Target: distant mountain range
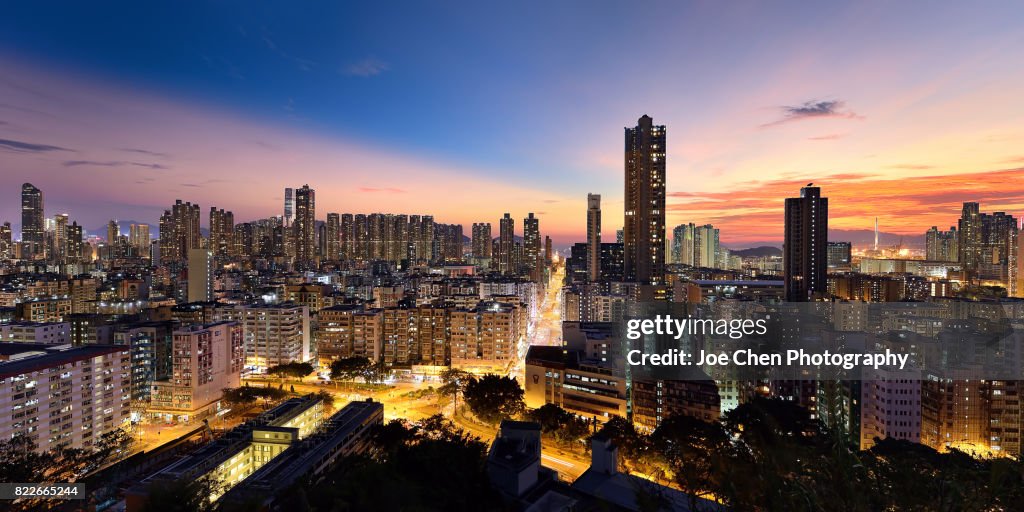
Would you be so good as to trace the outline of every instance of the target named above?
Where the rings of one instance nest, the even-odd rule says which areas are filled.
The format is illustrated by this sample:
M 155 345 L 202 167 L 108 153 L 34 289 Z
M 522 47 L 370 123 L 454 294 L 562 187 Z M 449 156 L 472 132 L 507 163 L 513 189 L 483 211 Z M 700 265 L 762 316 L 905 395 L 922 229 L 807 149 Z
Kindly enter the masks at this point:
M 830 229 L 828 236 L 829 241 L 836 241 L 851 242 L 854 247 L 861 248 L 870 248 L 874 242 L 874 231 L 870 229 Z M 752 257 L 763 256 L 766 250 L 775 249 L 781 254 L 782 241 L 756 241 L 742 244 L 722 244 L 732 250 L 733 254 L 746 255 Z M 903 235 L 895 233 L 879 232 L 879 247 L 891 247 L 902 243 L 903 248 L 920 249 L 925 245 L 924 232 L 918 235 Z M 745 251 L 751 251 L 750 255 L 744 254 Z
M 779 248 L 774 246 L 760 246 L 739 250 L 731 251 L 731 254 L 734 255 L 745 258 L 750 257 L 766 257 L 781 256 L 783 251 Z

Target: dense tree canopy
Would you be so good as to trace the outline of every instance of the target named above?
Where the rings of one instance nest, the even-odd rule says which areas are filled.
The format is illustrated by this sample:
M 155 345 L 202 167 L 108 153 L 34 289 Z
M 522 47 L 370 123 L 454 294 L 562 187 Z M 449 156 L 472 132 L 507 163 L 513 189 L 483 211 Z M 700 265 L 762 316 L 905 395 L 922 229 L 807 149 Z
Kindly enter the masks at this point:
M 871 450 L 861 451 L 852 448 L 844 437 L 832 431 L 820 429 L 807 410 L 789 401 L 756 399 L 729 412 L 717 423 L 684 416 L 667 417 L 651 435 L 637 432 L 629 421 L 614 417 L 603 426 L 601 433 L 618 447 L 624 466 L 656 477 L 661 476 L 695 497 L 714 497 L 735 510 L 767 511 L 776 510 L 811 511 L 983 511 L 1016 510 L 1024 500 L 1024 462 L 1013 458 L 977 459 L 955 450 L 943 454 L 921 444 L 882 439 Z M 690 507 L 698 510 L 696 498 Z
M 523 400 L 524 392 L 517 381 L 511 377 L 503 377 L 492 374 L 488 374 L 478 379 L 472 379 L 467 383 L 463 394 L 467 405 L 476 417 L 488 423 L 495 424 L 502 420 L 516 417 L 525 410 L 525 404 Z
M 268 375 L 274 375 L 280 378 L 288 378 L 301 379 L 311 374 L 315 369 L 312 364 L 301 362 L 292 362 L 284 364 L 272 366 L 267 369 Z
M 303 509 L 326 511 L 388 511 L 399 510 L 422 511 L 476 511 L 503 510 L 502 501 L 491 488 L 485 470 L 487 445 L 462 431 L 448 420 L 436 416 L 423 421 L 419 426 L 409 425 L 399 420 L 394 420 L 376 429 L 372 437 L 371 456 L 347 459 L 326 475 L 323 481 L 315 485 L 306 483 L 291 491 L 297 500 L 284 499 L 289 502 L 301 502 Z

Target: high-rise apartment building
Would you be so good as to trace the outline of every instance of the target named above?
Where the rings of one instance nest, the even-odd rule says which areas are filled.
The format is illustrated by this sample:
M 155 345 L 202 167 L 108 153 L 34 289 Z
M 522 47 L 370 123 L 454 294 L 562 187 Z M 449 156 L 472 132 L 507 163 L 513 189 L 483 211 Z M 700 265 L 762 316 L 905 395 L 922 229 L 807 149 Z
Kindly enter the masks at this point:
M 498 271 L 503 274 L 510 274 L 519 271 L 514 266 L 514 247 L 515 243 L 514 236 L 514 220 L 509 213 L 505 213 L 499 224 L 498 255 Z
M 326 240 L 323 244 L 325 248 L 324 256 L 329 261 L 338 261 L 341 256 L 341 240 L 340 236 L 341 230 L 341 216 L 337 213 L 328 213 L 326 217 L 325 232 Z
M 720 268 L 719 261 L 720 246 L 719 241 L 720 231 L 709 224 L 696 227 L 694 231 L 694 240 L 693 244 L 694 248 L 693 265 L 697 267 L 710 268 Z
M 532 281 L 537 282 L 541 281 L 542 269 L 542 251 L 541 238 L 539 228 L 539 220 L 532 212 L 524 219 L 523 230 L 523 263 L 529 276 Z
M 625 208 L 624 249 L 626 281 L 650 284 L 660 284 L 664 283 L 665 249 L 666 153 L 666 128 L 662 125 L 654 125 L 651 117 L 643 115 L 635 128 L 625 128 Z
M 53 249 L 51 255 L 51 259 L 57 261 L 61 261 L 66 258 L 67 248 L 67 229 L 69 217 L 67 214 L 57 214 L 54 218 Z
M 78 262 L 82 260 L 83 256 L 83 234 L 82 227 L 76 223 L 78 221 L 74 221 L 67 226 L 66 239 L 65 258 L 71 262 Z
M 671 258 L 672 263 L 691 266 L 695 266 L 695 244 L 696 228 L 693 223 L 677 225 L 673 230 Z
M 42 191 L 29 183 L 23 183 L 22 188 L 21 201 L 22 222 L 21 227 L 22 259 L 35 259 L 45 257 L 44 197 Z
M 283 214 L 282 220 L 285 227 L 291 227 L 295 218 L 295 196 L 293 188 L 285 188 Z
M 161 263 L 183 263 L 187 261 L 191 249 L 201 247 L 200 216 L 200 206 L 189 202 L 182 202 L 179 198 L 170 210 L 165 210 L 160 219 L 160 251 Z
M 151 242 L 149 224 L 133 224 L 129 225 L 129 242 L 135 254 L 144 257 L 148 257 Z
M 10 222 L 4 222 L 0 227 L 0 260 L 13 258 L 13 236 Z
M 303 187 L 295 191 L 295 215 L 294 226 L 295 254 L 297 262 L 306 263 L 316 262 L 317 250 L 315 240 L 315 191 L 305 184 Z
M 587 214 L 587 272 L 589 281 L 594 282 L 601 280 L 600 265 L 601 231 L 601 196 L 598 194 L 588 194 L 587 201 L 588 205 Z
M 827 241 L 828 219 L 828 199 L 821 196 L 820 188 L 809 185 L 801 189 L 800 197 L 785 199 L 785 219 L 783 257 L 784 293 L 787 301 L 800 302 L 812 300 L 816 295 L 825 293 L 827 288 Z
M 232 212 L 211 207 L 209 218 L 209 248 L 215 258 L 219 261 L 223 261 L 228 259 L 234 255 L 234 217 Z
M 926 233 L 926 260 L 952 262 L 958 261 L 959 255 L 958 234 L 955 226 L 951 226 L 948 231 L 939 230 L 936 226 L 932 226 Z
M 490 223 L 474 223 L 472 226 L 472 254 L 475 259 L 480 260 L 490 260 L 492 256 L 492 232 Z
M 1018 274 L 1019 225 L 1014 217 L 1003 212 L 995 212 L 991 214 L 981 213 L 979 203 L 967 202 L 963 204 L 962 215 L 959 221 L 958 242 L 959 261 L 972 280 L 1002 283 L 1010 296 L 1017 296 Z

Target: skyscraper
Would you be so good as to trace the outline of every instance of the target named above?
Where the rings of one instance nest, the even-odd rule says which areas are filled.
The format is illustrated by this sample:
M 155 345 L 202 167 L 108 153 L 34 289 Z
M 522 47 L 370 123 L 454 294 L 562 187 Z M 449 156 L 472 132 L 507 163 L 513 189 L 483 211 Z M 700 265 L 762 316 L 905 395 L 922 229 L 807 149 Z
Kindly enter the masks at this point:
M 489 260 L 492 256 L 492 232 L 490 223 L 474 223 L 472 226 L 472 247 L 473 257 L 479 260 Z
M 343 260 L 353 260 L 357 259 L 355 255 L 354 242 L 354 220 L 353 215 L 349 213 L 341 214 L 339 231 L 340 245 L 340 258 Z
M 785 199 L 785 221 L 783 254 L 784 288 L 786 301 L 801 302 L 812 300 L 816 294 L 824 294 L 826 289 L 828 212 L 828 199 L 820 196 L 820 188 L 809 184 L 801 189 L 800 197 Z
M 22 187 L 22 209 L 21 240 L 23 245 L 22 254 L 23 259 L 33 259 L 45 256 L 44 198 L 41 190 L 29 183 L 24 183 Z
M 673 236 L 671 260 L 672 263 L 694 266 L 695 248 L 695 236 L 696 228 L 693 223 L 677 225 L 673 231 Z
M 65 256 L 66 260 L 73 262 L 78 262 L 82 260 L 83 256 L 83 235 L 82 228 L 76 221 L 68 225 L 66 233 Z
M 62 260 L 66 258 L 67 246 L 67 229 L 69 217 L 67 214 L 59 214 L 54 217 L 54 239 L 53 246 L 54 252 L 50 257 L 54 260 Z
M 542 265 L 542 252 L 541 239 L 539 229 L 539 220 L 532 212 L 524 219 L 523 244 L 524 264 L 531 280 L 538 283 L 540 280 Z
M 588 194 L 587 227 L 587 259 L 588 279 L 592 282 L 600 281 L 601 223 L 601 196 L 598 194 Z
M 285 227 L 291 227 L 294 220 L 295 212 L 295 202 L 294 189 L 290 188 L 285 188 L 283 215 L 283 222 Z
M 224 261 L 234 254 L 234 219 L 232 211 L 211 207 L 209 218 L 209 248 L 216 259 Z
M 1019 228 L 1016 218 L 1003 212 L 995 212 L 991 214 L 981 213 L 979 204 L 975 202 L 968 202 L 963 205 L 962 215 L 959 224 L 958 243 L 959 261 L 972 280 L 989 281 L 999 281 L 1005 286 L 1010 296 L 1017 296 L 1018 272 L 1018 248 Z
M 199 205 L 188 202 L 182 202 L 179 198 L 170 210 L 165 210 L 160 219 L 159 232 L 161 263 L 186 263 L 191 249 L 200 247 L 200 210 Z
M 955 226 L 951 226 L 949 231 L 941 231 L 936 226 L 932 226 L 926 233 L 926 260 L 953 262 L 958 261 L 959 256 L 958 235 L 957 230 Z
M 315 191 L 305 184 L 303 187 L 295 191 L 295 210 L 294 229 L 295 249 L 296 261 L 304 263 L 316 262 L 315 226 Z
M 498 259 L 498 271 L 503 274 L 508 274 L 517 271 L 513 266 L 514 254 L 514 222 L 509 213 L 505 213 L 499 224 L 499 237 L 498 248 L 499 252 Z
M 124 244 L 122 243 L 119 224 L 117 220 L 109 220 L 107 227 L 107 253 L 106 257 L 112 259 L 126 257 Z
M 625 128 L 625 206 L 624 249 L 625 281 L 649 284 L 662 284 L 664 279 L 665 256 L 664 252 L 665 224 L 666 177 L 665 156 L 666 130 L 664 125 L 654 125 L 651 117 L 643 115 L 635 128 Z
M 693 265 L 697 267 L 710 268 L 720 268 L 718 255 L 720 251 L 719 239 L 720 235 L 719 229 L 715 228 L 711 224 L 695 227 L 693 238 L 693 246 L 694 250 L 693 261 Z
M 149 224 L 131 224 L 129 228 L 129 243 L 134 248 L 135 254 L 144 257 L 148 255 L 150 248 L 150 243 Z
M 0 227 L 0 260 L 13 258 L 13 242 L 12 231 L 10 222 L 4 222 Z
M 341 251 L 341 240 L 340 236 L 341 230 L 341 216 L 337 213 L 328 213 L 326 219 L 326 228 L 325 233 L 327 239 L 325 245 L 326 251 L 325 256 L 328 261 L 336 261 L 340 259 Z

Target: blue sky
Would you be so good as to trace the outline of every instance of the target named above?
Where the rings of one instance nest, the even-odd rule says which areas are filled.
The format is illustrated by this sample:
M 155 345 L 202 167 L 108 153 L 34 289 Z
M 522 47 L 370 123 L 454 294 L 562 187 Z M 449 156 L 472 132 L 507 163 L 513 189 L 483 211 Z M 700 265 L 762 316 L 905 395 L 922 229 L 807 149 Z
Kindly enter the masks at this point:
M 645 2 L 556 2 L 360 2 L 15 2 L 0 20 L 0 92 L 9 99 L 0 114 L 0 139 L 62 147 L 79 154 L 59 158 L 30 151 L 0 151 L 7 198 L 21 181 L 37 180 L 55 208 L 70 208 L 89 228 L 111 217 L 150 221 L 177 197 L 234 209 L 241 219 L 278 213 L 278 189 L 310 182 L 330 210 L 401 210 L 411 204 L 452 222 L 495 221 L 504 210 L 519 218 L 534 210 L 563 239 L 582 231 L 586 193 L 603 193 L 610 225 L 621 221 L 622 128 L 646 112 L 669 127 L 669 192 L 679 192 L 670 222 L 722 223 L 723 239 L 772 240 L 779 234 L 743 229 L 744 218 L 775 215 L 770 205 L 758 205 L 731 217 L 703 206 L 715 194 L 748 188 L 757 182 L 849 175 L 914 177 L 985 172 L 1006 168 L 997 163 L 1023 155 L 1021 84 L 1024 4 L 988 1 L 982 9 L 962 3 Z M 174 161 L 157 164 L 169 171 L 138 181 L 147 188 L 129 202 L 121 190 L 90 190 L 87 202 L 67 169 L 123 172 L 97 175 L 122 180 L 147 168 L 121 169 L 122 157 L 110 153 L 128 139 Z M 240 133 L 258 129 L 260 145 L 284 153 L 302 151 L 318 163 L 255 175 L 257 180 L 278 178 L 264 188 L 240 188 L 196 181 L 196 175 L 237 175 L 245 168 L 237 159 L 273 160 L 222 132 Z M 431 196 L 446 194 L 446 206 L 410 199 L 418 189 Z M 188 134 L 205 133 L 209 151 L 194 151 Z M 248 193 L 226 205 L 222 198 L 231 189 Z M 373 161 L 398 157 L 374 175 Z M 870 212 L 849 213 L 849 228 Z M 17 210 L 0 206 L 1 218 L 13 218 Z M 469 194 L 491 194 L 491 202 L 471 200 Z M 45 95 L 73 103 L 65 110 Z M 402 187 L 412 173 L 419 188 Z M 979 146 L 978 141 L 994 137 L 1006 140 Z M 295 154 L 273 162 L 296 162 Z M 67 166 L 68 161 L 104 164 Z M 168 113 L 188 112 L 187 120 Z

